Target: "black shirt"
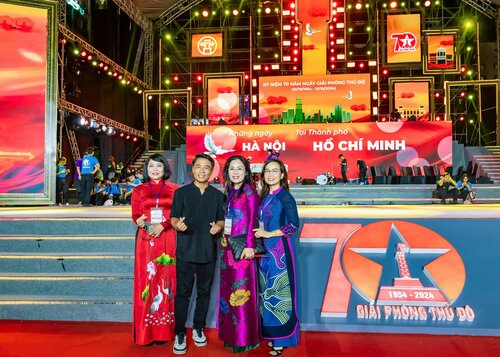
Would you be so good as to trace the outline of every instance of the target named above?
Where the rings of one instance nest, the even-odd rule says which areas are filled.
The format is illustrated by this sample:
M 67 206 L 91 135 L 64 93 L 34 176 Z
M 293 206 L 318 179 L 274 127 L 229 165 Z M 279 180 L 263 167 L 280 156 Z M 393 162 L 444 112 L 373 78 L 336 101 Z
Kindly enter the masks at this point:
M 341 171 L 347 171 L 347 160 L 344 158 L 341 162 Z
M 213 261 L 216 257 L 215 236 L 210 234 L 210 223 L 224 220 L 224 194 L 210 185 L 206 187 L 203 194 L 195 184 L 191 183 L 180 188 L 175 191 L 171 210 L 170 217 L 178 218 L 185 217 L 184 223 L 188 226 L 187 230 L 183 232 L 177 230 L 177 240 L 176 257 L 181 260 L 194 263 L 207 263 Z

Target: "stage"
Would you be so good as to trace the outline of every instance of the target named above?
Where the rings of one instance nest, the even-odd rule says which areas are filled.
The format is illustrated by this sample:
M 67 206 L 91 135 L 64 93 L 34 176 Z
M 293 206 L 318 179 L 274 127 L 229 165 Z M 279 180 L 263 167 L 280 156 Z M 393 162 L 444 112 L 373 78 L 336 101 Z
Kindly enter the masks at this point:
M 499 254 L 498 235 L 500 228 L 500 205 L 480 204 L 467 205 L 457 204 L 433 205 L 302 205 L 298 207 L 301 225 L 295 237 L 301 308 L 301 326 L 304 331 L 370 332 L 428 334 L 449 334 L 499 336 L 500 330 L 496 313 L 500 284 L 495 274 L 497 268 L 495 263 Z M 0 208 L 0 316 L 5 319 L 130 322 L 131 316 L 135 225 L 130 218 L 130 206 L 82 208 L 72 205 L 68 206 Z M 414 286 L 401 282 L 398 264 L 394 258 L 400 243 L 408 246 L 405 257 Z M 216 278 L 212 291 L 213 297 L 208 319 L 210 327 L 215 327 L 218 283 Z
M 418 218 L 435 219 L 450 218 L 450 214 L 456 219 L 500 219 L 500 204 L 480 204 L 476 205 L 450 204 L 443 205 L 437 204 L 421 205 L 348 205 L 298 205 L 299 215 L 302 219 L 331 219 L 346 218 L 351 219 L 355 218 L 370 219 L 399 219 Z M 130 206 L 88 207 L 81 207 L 77 205 L 64 206 L 30 207 L 0 207 L 0 220 L 43 220 L 47 219 L 70 220 L 77 219 L 100 220 L 120 220 L 129 221 L 131 214 Z

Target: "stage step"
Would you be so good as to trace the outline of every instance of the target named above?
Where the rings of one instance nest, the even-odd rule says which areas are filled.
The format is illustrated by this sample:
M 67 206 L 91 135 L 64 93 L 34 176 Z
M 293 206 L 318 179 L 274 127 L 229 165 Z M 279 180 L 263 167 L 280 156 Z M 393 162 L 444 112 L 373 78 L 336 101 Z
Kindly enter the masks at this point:
M 11 319 L 96 321 L 131 321 L 131 310 L 133 282 L 135 238 L 136 227 L 131 220 L 116 217 L 106 218 L 110 211 L 102 209 L 97 215 L 103 218 L 86 218 L 84 208 L 50 209 L 51 213 L 61 214 L 61 218 L 13 219 L 0 219 L 0 293 L 0 318 Z M 123 208 L 117 207 L 116 210 L 130 215 Z
M 3 294 L 16 295 L 24 295 L 28 291 L 31 295 L 40 296 L 51 295 L 72 296 L 78 293 L 79 297 L 86 296 L 97 296 L 101 297 L 112 296 L 129 296 L 133 288 L 133 276 L 130 272 L 110 274 L 108 273 L 55 273 L 49 274 L 43 273 L 10 273 L 0 272 L 0 290 Z
M 81 272 L 92 272 L 123 273 L 133 271 L 133 251 L 127 252 L 72 252 L 50 253 L 16 252 L 4 252 L 0 253 L 0 272 L 14 272 L 57 273 L 66 272 L 70 273 Z
M 19 320 L 49 320 L 72 321 L 105 321 L 130 322 L 132 317 L 132 305 L 131 294 L 124 296 L 80 296 L 76 295 L 72 296 L 50 295 L 45 296 L 29 295 L 0 295 L 0 318 L 4 319 Z
M 30 235 L 28 236 L 0 235 L 0 252 L 16 252 L 20 251 L 27 252 L 43 253 L 54 252 L 79 252 L 83 251 L 92 252 L 101 252 L 105 250 L 114 252 L 119 251 L 129 251 L 134 249 L 135 236 L 81 236 L 77 237 L 57 236 Z

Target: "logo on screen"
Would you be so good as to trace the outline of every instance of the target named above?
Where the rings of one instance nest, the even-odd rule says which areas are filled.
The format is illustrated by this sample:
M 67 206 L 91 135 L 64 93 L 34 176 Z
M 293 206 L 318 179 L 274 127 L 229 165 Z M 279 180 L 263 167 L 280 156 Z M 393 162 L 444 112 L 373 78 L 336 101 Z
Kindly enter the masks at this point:
M 205 56 L 210 56 L 214 54 L 216 52 L 217 48 L 217 42 L 215 38 L 211 36 L 203 36 L 198 42 L 197 46 L 199 53 Z
M 300 241 L 315 243 L 331 242 L 336 244 L 321 312 L 321 317 L 348 317 L 350 310 L 351 295 L 354 290 L 365 302 L 356 299 L 355 314 L 358 319 L 390 319 L 452 321 L 474 321 L 476 312 L 469 306 L 453 306 L 461 294 L 465 284 L 466 273 L 465 266 L 459 253 L 447 240 L 429 228 L 411 222 L 386 220 L 365 225 L 333 223 L 327 224 L 305 223 L 302 228 Z
M 395 53 L 408 52 L 416 52 L 417 38 L 413 33 L 409 32 L 405 32 L 403 33 L 395 33 L 391 34 L 391 39 L 395 40 L 394 51 Z
M 447 306 L 453 303 L 458 297 L 465 282 L 465 269 L 462 259 L 454 247 L 442 237 L 435 232 L 423 226 L 414 223 L 398 221 L 392 222 L 386 222 L 382 221 L 371 224 L 360 229 L 349 238 L 343 250 L 342 259 L 346 274 L 356 292 L 366 300 L 377 305 L 394 305 L 413 304 L 419 306 Z M 369 281 L 361 271 L 373 271 L 375 268 L 380 276 L 378 282 Z M 346 253 L 348 251 L 356 253 L 355 255 Z

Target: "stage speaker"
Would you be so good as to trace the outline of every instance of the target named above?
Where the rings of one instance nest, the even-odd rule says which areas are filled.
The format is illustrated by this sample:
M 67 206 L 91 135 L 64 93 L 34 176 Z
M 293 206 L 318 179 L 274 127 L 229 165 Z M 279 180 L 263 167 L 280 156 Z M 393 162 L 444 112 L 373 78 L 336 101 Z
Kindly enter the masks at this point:
M 303 178 L 302 181 L 302 185 L 316 185 L 316 181 L 315 179 L 307 178 Z

